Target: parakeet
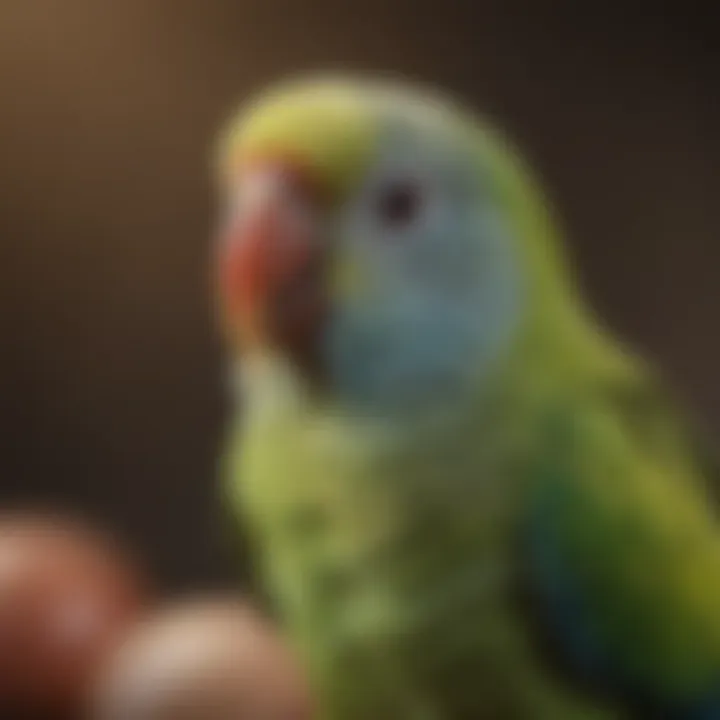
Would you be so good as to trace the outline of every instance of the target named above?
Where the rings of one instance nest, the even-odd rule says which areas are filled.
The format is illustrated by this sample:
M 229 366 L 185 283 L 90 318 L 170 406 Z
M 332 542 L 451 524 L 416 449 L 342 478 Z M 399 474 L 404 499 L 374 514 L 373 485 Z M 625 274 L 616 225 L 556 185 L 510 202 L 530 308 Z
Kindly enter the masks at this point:
M 216 164 L 221 206 L 216 261 L 219 311 L 240 398 L 223 464 L 229 501 L 251 536 L 262 572 L 312 681 L 323 720 L 615 720 L 628 717 L 720 719 L 720 541 L 709 464 L 693 429 L 653 368 L 612 336 L 583 299 L 563 242 L 564 232 L 537 177 L 508 139 L 488 120 L 443 92 L 397 79 L 317 76 L 280 83 L 247 103 L 223 130 Z

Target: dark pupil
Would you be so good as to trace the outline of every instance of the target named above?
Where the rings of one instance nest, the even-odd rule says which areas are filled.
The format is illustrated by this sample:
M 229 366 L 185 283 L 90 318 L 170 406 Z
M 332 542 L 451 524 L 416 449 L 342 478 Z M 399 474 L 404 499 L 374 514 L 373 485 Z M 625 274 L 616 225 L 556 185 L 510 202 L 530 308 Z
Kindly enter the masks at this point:
M 387 223 L 393 225 L 402 225 L 412 220 L 415 216 L 420 204 L 420 195 L 417 188 L 413 185 L 408 183 L 391 187 L 384 192 L 380 199 L 380 217 Z

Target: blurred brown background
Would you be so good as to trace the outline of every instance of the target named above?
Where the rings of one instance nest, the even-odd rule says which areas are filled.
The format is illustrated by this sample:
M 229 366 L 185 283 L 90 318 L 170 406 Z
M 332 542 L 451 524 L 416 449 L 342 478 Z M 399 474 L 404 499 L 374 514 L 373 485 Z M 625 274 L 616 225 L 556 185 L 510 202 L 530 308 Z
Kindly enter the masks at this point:
M 398 71 L 448 87 L 498 119 L 521 142 L 544 174 L 564 214 L 590 297 L 617 331 L 653 356 L 720 434 L 719 225 L 715 201 L 720 191 L 718 35 L 709 9 L 704 15 L 687 4 L 616 3 L 490 2 L 340 2 L 239 0 L 2 0 L 0 7 L 0 442 L 0 504 L 38 502 L 59 504 L 90 513 L 131 539 L 166 583 L 174 587 L 223 583 L 241 567 L 224 542 L 215 493 L 215 466 L 224 412 L 221 357 L 211 325 L 207 263 L 212 207 L 207 155 L 216 129 L 241 98 L 289 72 L 330 68 Z

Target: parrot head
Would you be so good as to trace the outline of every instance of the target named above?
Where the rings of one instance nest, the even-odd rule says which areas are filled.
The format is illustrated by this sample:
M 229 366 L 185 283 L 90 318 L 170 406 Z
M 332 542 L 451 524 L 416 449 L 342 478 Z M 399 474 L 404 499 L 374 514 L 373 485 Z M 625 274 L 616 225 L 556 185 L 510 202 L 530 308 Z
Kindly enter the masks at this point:
M 436 93 L 391 81 L 314 78 L 283 84 L 262 95 L 241 112 L 221 139 L 219 172 L 222 200 L 217 245 L 219 303 L 226 335 L 248 364 L 277 358 L 312 387 L 351 402 L 389 405 L 467 393 L 470 383 L 500 364 L 532 317 L 548 313 L 561 285 L 560 257 L 552 242 L 553 229 L 540 194 L 508 145 L 478 118 Z

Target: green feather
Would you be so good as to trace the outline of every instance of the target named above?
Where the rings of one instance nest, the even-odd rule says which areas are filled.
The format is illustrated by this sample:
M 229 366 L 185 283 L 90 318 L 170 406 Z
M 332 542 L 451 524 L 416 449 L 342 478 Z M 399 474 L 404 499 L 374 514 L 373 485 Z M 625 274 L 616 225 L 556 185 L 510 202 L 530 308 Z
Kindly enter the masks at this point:
M 243 428 L 229 443 L 227 477 L 230 500 L 256 541 L 263 573 L 311 676 L 326 720 L 477 720 L 483 717 L 552 720 L 620 720 L 630 712 L 620 699 L 604 700 L 556 673 L 539 646 L 537 620 L 518 599 L 531 549 L 523 544 L 534 521 L 558 565 L 580 590 L 589 622 L 615 678 L 669 703 L 689 701 L 710 689 L 720 670 L 720 553 L 717 528 L 692 442 L 646 366 L 619 347 L 582 304 L 561 244 L 557 222 L 530 171 L 499 135 L 463 113 L 431 107 L 440 114 L 437 130 L 455 138 L 475 168 L 489 178 L 489 192 L 507 216 L 527 287 L 528 303 L 520 328 L 492 367 L 449 406 L 411 415 L 361 416 L 332 397 L 308 396 L 281 365 L 266 366 L 266 405 L 249 405 Z M 235 131 L 232 146 L 252 155 L 254 136 L 263 147 L 300 149 L 328 174 L 337 160 L 337 187 L 347 188 L 367 164 L 378 128 L 364 87 L 342 82 L 309 91 L 298 86 L 258 109 L 246 133 Z M 540 569 L 531 579 L 541 594 L 547 578 Z

